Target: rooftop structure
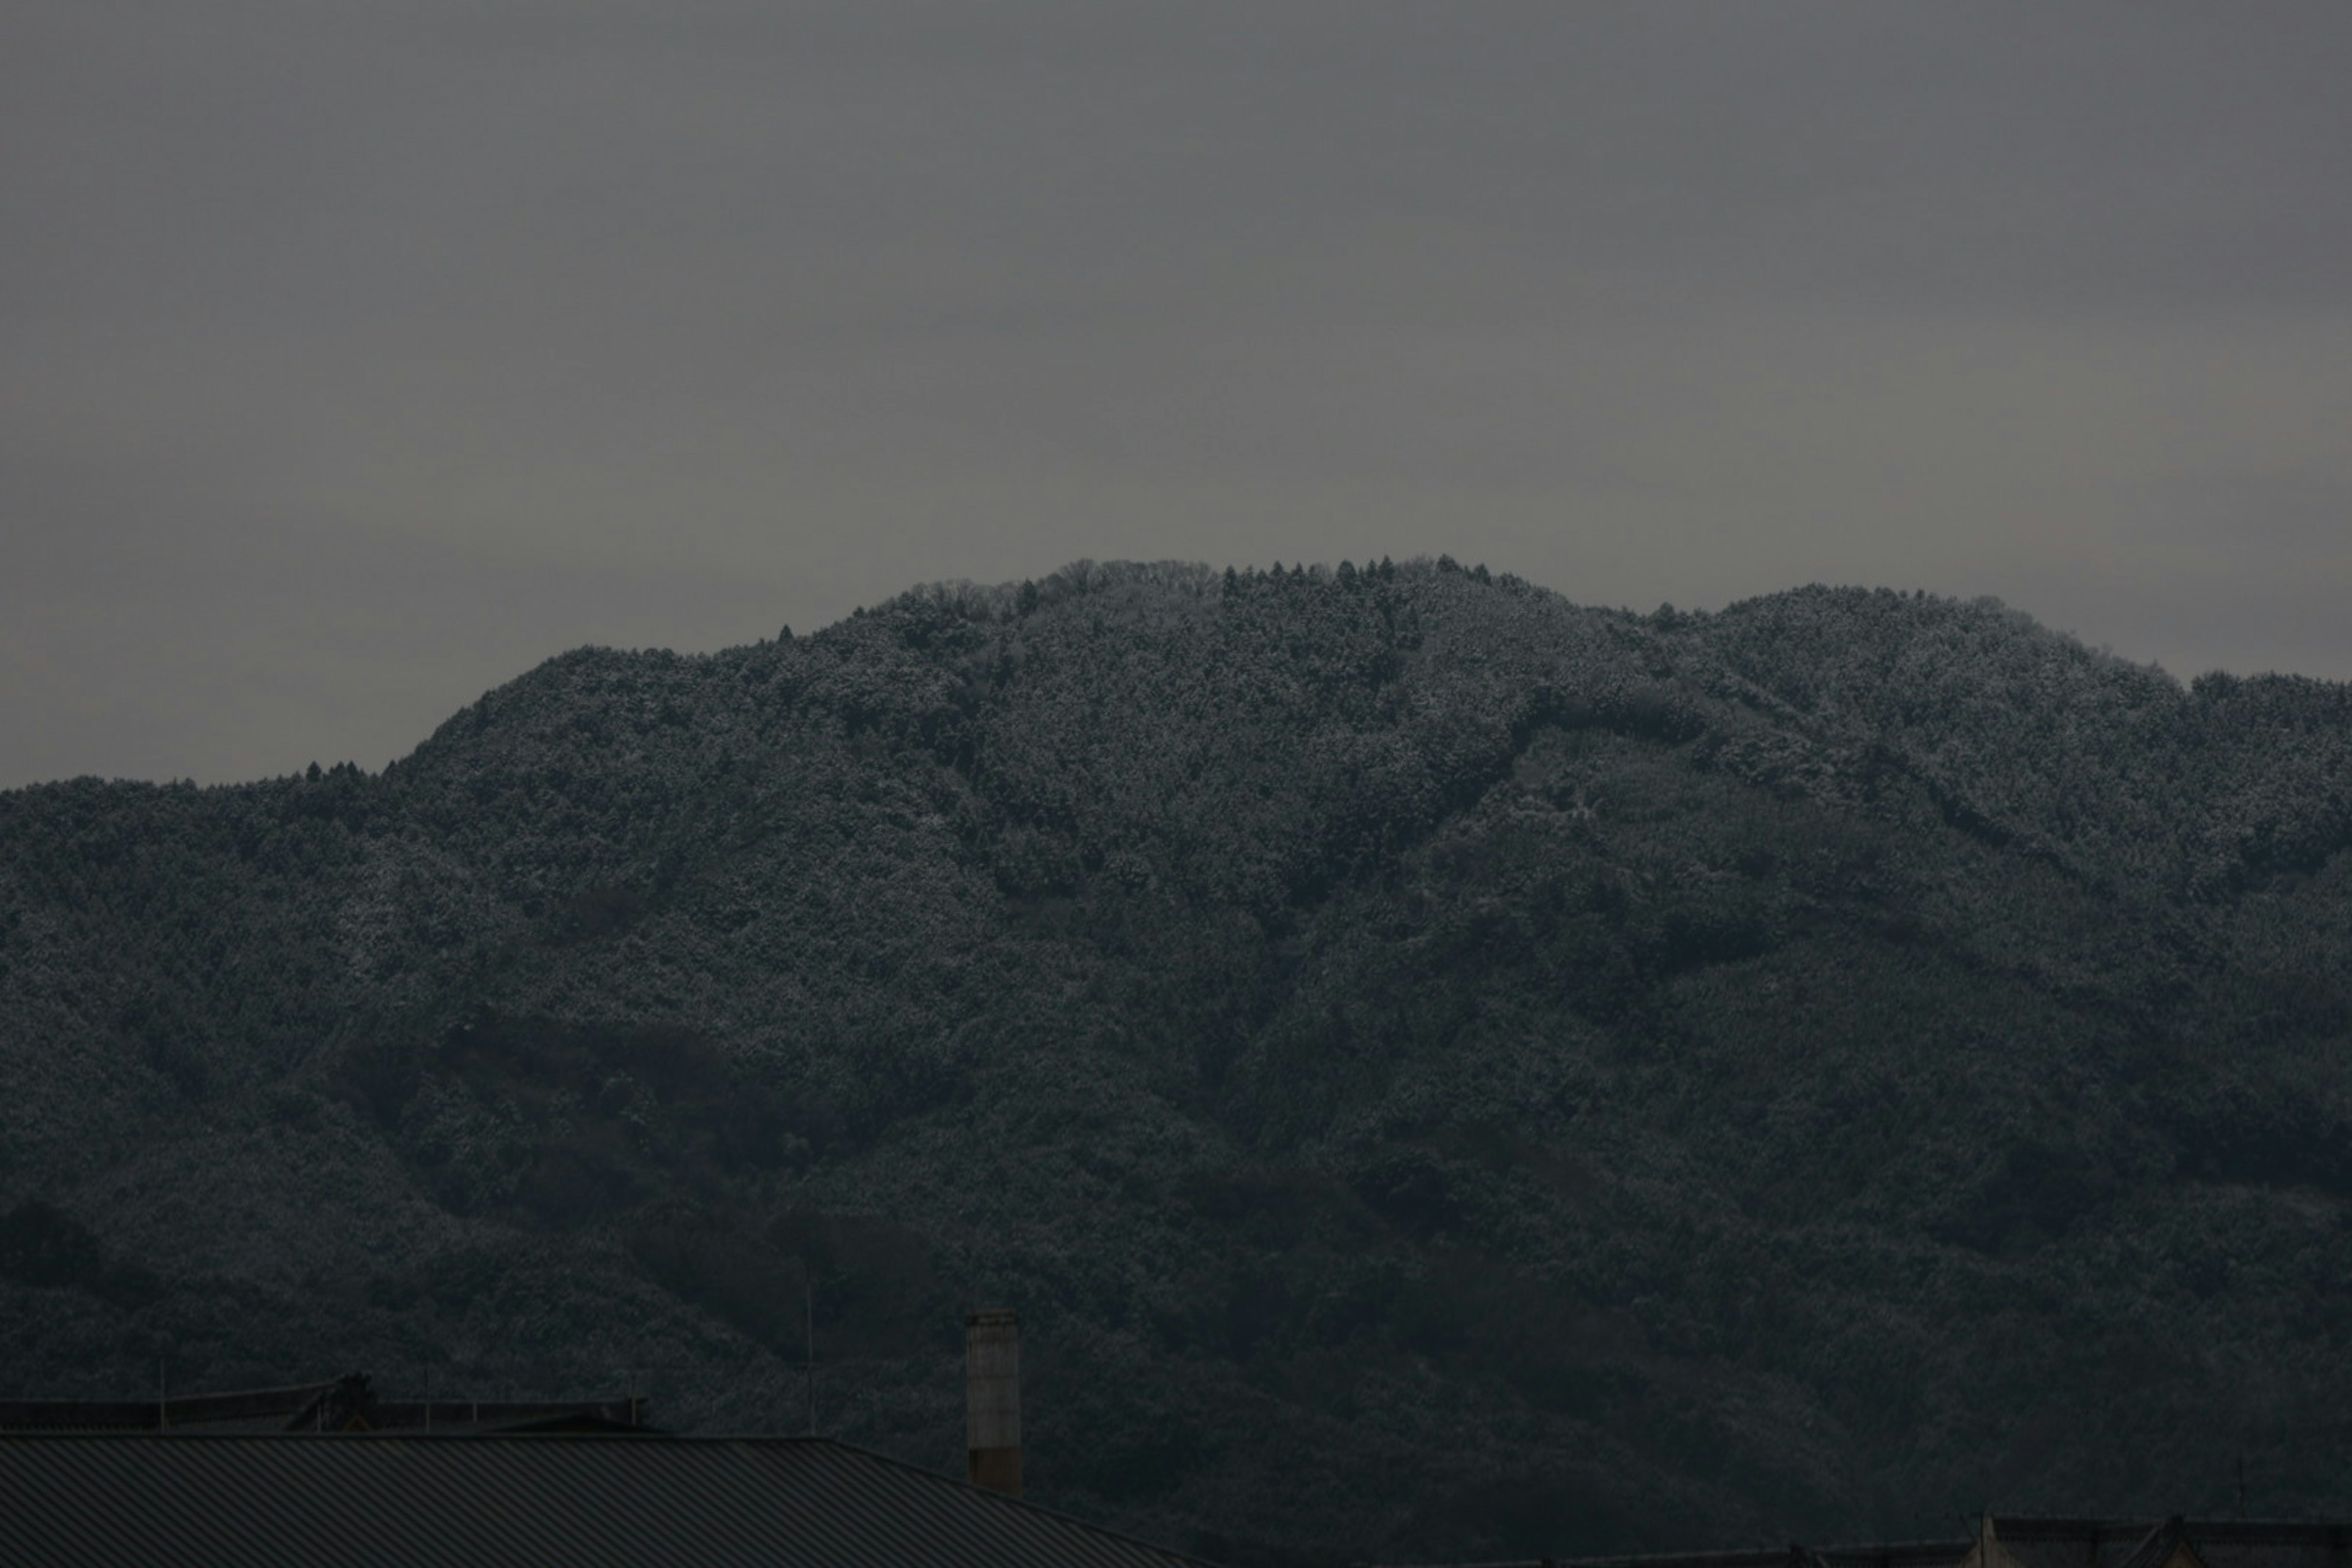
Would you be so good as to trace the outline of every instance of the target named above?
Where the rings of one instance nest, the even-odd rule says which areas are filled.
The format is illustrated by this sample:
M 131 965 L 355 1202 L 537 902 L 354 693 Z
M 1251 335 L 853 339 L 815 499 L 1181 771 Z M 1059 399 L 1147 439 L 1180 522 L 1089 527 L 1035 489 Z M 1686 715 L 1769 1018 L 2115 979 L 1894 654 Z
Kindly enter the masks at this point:
M 2163 1521 L 1987 1515 L 1979 1520 L 1975 1536 L 1935 1541 L 1731 1550 L 1636 1556 L 1540 1558 L 1508 1563 L 1457 1564 L 1454 1568 L 2352 1568 L 2352 1523 L 2175 1518 Z
M 244 1434 L 394 1432 L 457 1435 L 472 1433 L 648 1432 L 646 1403 L 638 1397 L 599 1401 L 538 1401 L 467 1399 L 394 1400 L 377 1398 L 366 1375 L 355 1373 L 330 1382 L 235 1392 L 173 1395 L 142 1400 L 0 1400 L 0 1432 L 169 1432 L 222 1435 Z

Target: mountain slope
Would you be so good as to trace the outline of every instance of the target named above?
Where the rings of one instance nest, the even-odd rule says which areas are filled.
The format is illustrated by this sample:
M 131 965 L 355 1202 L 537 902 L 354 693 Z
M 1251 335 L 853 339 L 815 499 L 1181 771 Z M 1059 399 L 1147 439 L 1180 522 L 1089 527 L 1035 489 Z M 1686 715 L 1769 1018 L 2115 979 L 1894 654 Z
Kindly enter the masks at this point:
M 803 1297 L 813 1281 L 824 1425 L 929 1464 L 957 1462 L 959 1309 L 986 1297 L 1024 1311 L 1032 1483 L 1045 1500 L 1234 1559 L 1487 1556 L 1941 1529 L 1954 1509 L 2176 1511 L 2225 1503 L 2242 1454 L 2257 1512 L 2345 1508 L 2352 1175 L 2352 689 L 2284 678 L 2175 684 L 1983 604 L 1811 588 L 1700 615 L 1602 612 L 1447 563 L 1238 576 L 1184 567 L 1073 567 L 1041 584 L 919 591 L 818 634 L 700 658 L 578 651 L 488 695 L 397 765 L 215 790 L 75 782 L 0 797 L 0 1334 L 26 1392 L 146 1386 L 160 1354 L 193 1386 L 366 1365 L 383 1381 L 575 1390 L 635 1376 L 669 1419 L 712 1428 L 798 1422 Z

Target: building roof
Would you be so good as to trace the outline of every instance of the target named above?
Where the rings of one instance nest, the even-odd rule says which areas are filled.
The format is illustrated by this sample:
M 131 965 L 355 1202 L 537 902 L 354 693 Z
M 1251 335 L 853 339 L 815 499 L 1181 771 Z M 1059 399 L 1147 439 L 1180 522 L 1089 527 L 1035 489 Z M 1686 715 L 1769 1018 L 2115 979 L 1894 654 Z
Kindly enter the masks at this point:
M 646 1426 L 646 1401 L 635 1397 L 598 1401 L 535 1401 L 437 1398 L 428 1402 L 379 1399 L 365 1374 L 354 1373 L 329 1382 L 222 1393 L 188 1394 L 139 1400 L 0 1400 L 0 1431 L 163 1431 L 236 1434 L 392 1431 L 395 1430 L 510 1432 L 639 1430 Z
M 2178 1552 L 2200 1568 L 2352 1568 L 2352 1522 L 2181 1518 L 2152 1523 L 2145 1520 L 2002 1516 L 1981 1519 L 1976 1539 L 1748 1549 L 1612 1557 L 1569 1556 L 1452 1568 L 1782 1568 L 1807 1557 L 1832 1568 L 1959 1568 L 1976 1558 L 1983 1541 L 1992 1540 L 2000 1557 L 2026 1568 L 2167 1568 Z
M 950 1568 L 1199 1568 L 1199 1561 L 887 1457 L 826 1439 L 575 1436 L 497 1436 L 100 1435 L 0 1435 L 0 1507 L 11 1568 L 122 1561 L 244 1568 L 331 1563 L 371 1568 L 481 1567 L 578 1562 L 623 1568 L 636 1564 L 761 1564 L 763 1568 L 899 1568 L 914 1563 Z
M 2188 1534 L 2185 1520 L 2176 1517 L 2154 1528 L 2124 1562 L 2121 1568 L 2207 1568 Z

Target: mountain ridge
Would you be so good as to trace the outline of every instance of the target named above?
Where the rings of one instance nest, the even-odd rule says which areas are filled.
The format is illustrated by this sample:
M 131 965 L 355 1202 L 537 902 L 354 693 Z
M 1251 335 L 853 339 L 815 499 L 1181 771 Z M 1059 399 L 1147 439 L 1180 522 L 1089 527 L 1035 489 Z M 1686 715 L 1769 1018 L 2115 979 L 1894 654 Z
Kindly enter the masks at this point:
M 1035 584 L 919 588 L 816 633 L 698 656 L 575 649 L 488 693 L 394 765 L 209 788 L 75 782 L 0 794 L 0 1321 L 27 1394 L 142 1386 L 159 1353 L 216 1383 L 351 1365 L 462 1368 L 559 1393 L 650 1366 L 678 1419 L 758 1429 L 796 1405 L 803 1286 L 814 1279 L 843 1436 L 946 1467 L 955 1455 L 954 1312 L 983 1294 L 1025 1312 L 1034 1484 L 1081 1511 L 1237 1562 L 1496 1555 L 1881 1533 L 1964 1506 L 2193 1512 L 2241 1455 L 2282 1505 L 2342 1510 L 2342 1304 L 2351 1281 L 2352 687 L 2281 676 L 2173 682 L 1986 602 L 1811 587 L 1701 613 L 1605 611 L 1444 561 L 1261 573 L 1082 563 Z

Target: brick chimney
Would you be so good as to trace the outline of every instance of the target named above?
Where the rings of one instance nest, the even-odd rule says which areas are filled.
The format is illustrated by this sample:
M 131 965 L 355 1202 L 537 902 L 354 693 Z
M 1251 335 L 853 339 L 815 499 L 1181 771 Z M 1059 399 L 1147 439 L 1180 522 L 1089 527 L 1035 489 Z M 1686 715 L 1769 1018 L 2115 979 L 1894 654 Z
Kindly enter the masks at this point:
M 1017 1498 L 1022 1494 L 1022 1460 L 1019 1397 L 1019 1364 L 1017 1315 L 1010 1310 L 993 1309 L 970 1312 L 967 1317 L 968 1480 Z

